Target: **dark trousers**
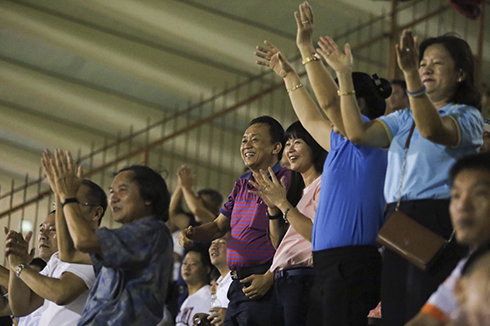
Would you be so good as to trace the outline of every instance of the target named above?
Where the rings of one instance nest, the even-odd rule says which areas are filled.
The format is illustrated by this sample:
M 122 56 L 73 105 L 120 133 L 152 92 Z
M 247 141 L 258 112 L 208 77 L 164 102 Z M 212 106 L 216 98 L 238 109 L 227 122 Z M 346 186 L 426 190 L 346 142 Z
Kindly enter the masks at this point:
M 242 290 L 244 286 L 250 284 L 241 284 L 239 280 L 233 280 L 228 291 L 228 298 L 230 301 L 227 310 L 224 323 L 225 326 L 268 326 L 273 325 L 272 307 L 271 300 L 273 291 L 270 289 L 265 296 L 259 299 L 250 299 L 244 294 Z
M 311 294 L 321 299 L 321 310 L 316 321 L 321 320 L 323 326 L 362 326 L 367 325 L 367 316 L 370 310 L 376 307 L 380 299 L 381 257 L 377 249 L 373 246 L 349 246 L 313 252 L 314 267 L 316 272 L 315 284 Z
M 412 265 L 390 250 L 385 250 L 383 261 L 382 288 L 382 324 L 388 326 L 402 326 L 416 315 L 431 295 L 443 281 L 447 278 L 458 262 L 466 254 L 466 249 L 454 242 L 449 247 L 429 271 L 425 272 Z M 449 200 L 418 200 L 402 202 L 399 209 L 418 222 L 448 240 L 452 232 L 452 227 L 449 215 Z M 386 213 L 388 217 L 394 209 L 397 204 L 388 204 Z
M 301 326 L 306 325 L 307 314 L 311 314 L 315 315 L 314 311 L 310 298 L 310 291 L 314 283 L 314 275 L 296 275 L 292 276 L 287 276 L 275 279 L 273 301 L 273 316 L 276 318 L 273 325 L 295 326 Z

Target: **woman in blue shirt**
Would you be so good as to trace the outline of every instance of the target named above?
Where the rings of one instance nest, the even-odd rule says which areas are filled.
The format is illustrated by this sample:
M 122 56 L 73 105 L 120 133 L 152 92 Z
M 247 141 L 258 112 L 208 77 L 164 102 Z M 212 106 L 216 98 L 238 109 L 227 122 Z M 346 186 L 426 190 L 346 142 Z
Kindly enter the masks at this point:
M 405 30 L 396 48 L 398 63 L 407 83 L 410 107 L 365 123 L 358 111 L 352 84 L 352 57 L 349 44 L 345 44 L 345 51 L 341 51 L 329 36 L 321 38 L 319 52 L 336 72 L 339 82 L 339 94 L 341 98 L 341 109 L 345 131 L 349 140 L 361 144 L 389 149 L 388 162 L 384 193 L 387 204 L 387 216 L 393 211 L 400 198 L 401 202 L 399 210 L 448 240 L 452 232 L 448 209 L 450 192 L 447 175 L 450 167 L 461 157 L 476 152 L 481 145 L 483 121 L 480 112 L 480 96 L 474 84 L 474 64 L 470 48 L 464 40 L 450 35 L 427 39 L 417 49 L 417 42 L 410 31 Z M 407 262 L 389 250 L 385 251 L 382 282 L 383 324 L 393 326 L 403 325 L 417 313 L 430 295 L 452 270 L 462 255 L 462 248 L 455 245 L 452 256 L 437 264 L 432 271 L 425 272 Z M 407 153 L 402 186 L 400 182 L 405 153 L 404 147 L 413 124 L 415 127 Z

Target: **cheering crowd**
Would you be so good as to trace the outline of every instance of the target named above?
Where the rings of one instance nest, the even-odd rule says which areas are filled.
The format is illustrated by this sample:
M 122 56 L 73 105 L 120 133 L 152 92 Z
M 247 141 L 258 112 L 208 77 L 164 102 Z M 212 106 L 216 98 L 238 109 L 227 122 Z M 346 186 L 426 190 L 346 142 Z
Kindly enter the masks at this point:
M 369 312 L 378 307 L 377 319 L 385 326 L 452 325 L 467 326 L 490 325 L 490 125 L 481 116 L 481 96 L 475 84 L 473 55 L 465 40 L 450 34 L 418 41 L 409 30 L 404 30 L 395 51 L 404 80 L 390 82 L 375 75 L 354 71 L 354 61 L 349 44 L 339 47 L 330 36 L 320 37 L 317 49 L 313 42 L 314 17 L 311 6 L 305 1 L 295 13 L 298 47 L 316 102 L 283 52 L 269 41 L 256 48 L 257 64 L 272 69 L 283 81 L 298 120 L 286 129 L 273 117 L 263 115 L 252 120 L 243 135 L 239 150 L 246 170 L 236 181 L 224 204 L 221 195 L 211 188 L 193 192 L 194 176 L 186 164 L 178 172 L 179 185 L 171 197 L 164 179 L 149 167 L 136 165 L 120 169 L 113 178 L 108 199 L 101 187 L 86 179 L 68 151 L 44 152 L 41 163 L 57 200 L 55 208 L 40 226 L 36 253 L 42 266 L 36 264 L 28 244 L 32 235 L 6 230 L 7 268 L 0 269 L 0 283 L 7 291 L 0 305 L 2 316 L 14 315 L 18 325 L 282 325 L 367 326 Z M 393 248 L 377 243 L 379 231 L 394 236 L 383 228 L 387 221 L 401 214 L 446 244 L 423 268 Z M 115 220 L 123 225 L 116 230 L 99 226 L 108 205 Z M 414 234 L 418 247 L 429 248 L 421 236 Z M 402 232 L 409 234 L 412 229 L 407 226 Z M 184 212 L 183 200 L 191 212 Z

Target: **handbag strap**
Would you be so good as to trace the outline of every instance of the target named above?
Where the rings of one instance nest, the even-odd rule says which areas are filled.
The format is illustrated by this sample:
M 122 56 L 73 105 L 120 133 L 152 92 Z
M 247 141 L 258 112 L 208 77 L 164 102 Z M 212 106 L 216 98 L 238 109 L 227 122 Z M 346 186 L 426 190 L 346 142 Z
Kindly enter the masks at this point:
M 397 204 L 395 210 L 396 212 L 397 210 L 398 212 L 401 201 L 401 195 L 403 183 L 404 174 L 405 170 L 407 156 L 408 150 L 410 143 L 415 127 L 415 121 L 412 125 L 411 129 L 407 138 L 404 149 L 404 157 L 402 165 L 401 174 L 398 192 L 398 197 Z M 453 230 L 450 237 L 447 241 L 446 244 L 450 243 L 453 239 L 455 235 L 455 229 L 453 229 Z
M 415 127 L 415 121 L 412 125 L 411 129 L 407 138 L 404 149 L 404 157 L 401 170 L 400 182 L 399 184 L 398 195 L 397 204 L 394 211 L 398 211 L 401 201 L 403 181 L 404 176 L 408 150 L 410 143 Z

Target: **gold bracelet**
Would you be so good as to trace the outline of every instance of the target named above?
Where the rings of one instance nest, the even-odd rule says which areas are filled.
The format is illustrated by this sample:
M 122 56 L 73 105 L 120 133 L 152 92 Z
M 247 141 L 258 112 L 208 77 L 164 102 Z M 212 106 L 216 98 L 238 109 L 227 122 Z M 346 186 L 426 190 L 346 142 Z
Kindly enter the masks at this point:
M 342 92 L 339 90 L 338 89 L 337 94 L 339 97 L 342 96 L 355 95 L 356 91 L 355 93 L 355 90 L 348 91 L 344 92 Z
M 303 87 L 303 83 L 302 85 L 301 83 L 297 85 L 290 89 L 287 89 L 287 92 L 290 93 L 302 87 Z
M 309 57 L 305 58 L 302 62 L 303 65 L 307 65 L 306 64 L 311 62 L 314 61 L 319 61 L 320 59 L 318 55 L 318 54 L 315 53 L 313 54 Z

